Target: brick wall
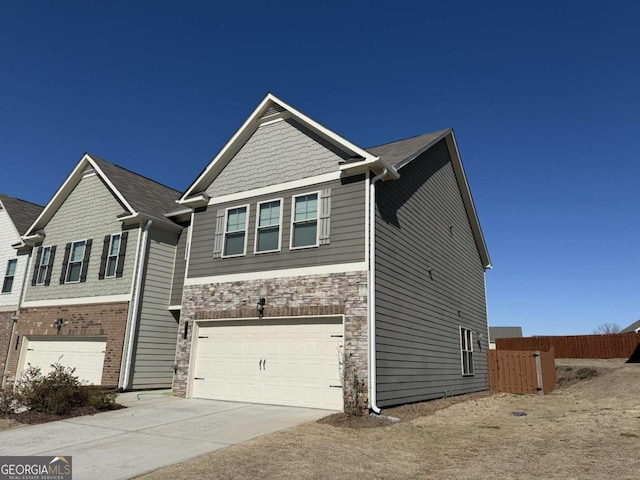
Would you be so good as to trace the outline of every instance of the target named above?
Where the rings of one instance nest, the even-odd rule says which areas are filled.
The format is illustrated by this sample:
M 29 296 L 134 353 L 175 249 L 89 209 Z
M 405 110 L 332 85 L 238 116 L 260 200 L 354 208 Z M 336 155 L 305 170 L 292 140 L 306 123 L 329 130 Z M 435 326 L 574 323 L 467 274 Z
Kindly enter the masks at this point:
M 11 329 L 13 322 L 12 317 L 15 312 L 13 311 L 6 312 L 0 312 L 0 376 L 4 374 L 5 365 L 7 354 L 11 340 L 10 338 L 11 334 Z
M 368 392 L 368 369 L 367 276 L 366 272 L 351 272 L 342 274 L 318 275 L 214 284 L 185 286 L 180 321 L 176 358 L 177 368 L 173 388 L 175 395 L 185 396 L 188 382 L 188 372 L 192 341 L 193 321 L 198 320 L 230 318 L 256 318 L 256 303 L 260 297 L 267 299 L 263 318 L 288 316 L 327 315 L 343 314 L 345 318 L 345 353 L 351 356 L 359 377 L 365 380 L 365 388 Z M 186 339 L 184 338 L 185 322 L 189 322 Z M 355 394 L 347 389 L 344 394 L 349 396 Z
M 64 337 L 101 336 L 106 337 L 106 349 L 102 377 L 102 384 L 112 386 L 118 385 L 128 313 L 128 302 L 114 303 L 25 308 L 20 310 L 15 336 L 18 340 L 17 348 L 15 340 L 11 347 L 13 351 L 10 362 L 10 372 L 9 381 L 14 381 L 19 361 L 20 351 L 24 337 L 33 337 L 60 336 Z M 59 318 L 65 319 L 59 334 L 52 324 Z

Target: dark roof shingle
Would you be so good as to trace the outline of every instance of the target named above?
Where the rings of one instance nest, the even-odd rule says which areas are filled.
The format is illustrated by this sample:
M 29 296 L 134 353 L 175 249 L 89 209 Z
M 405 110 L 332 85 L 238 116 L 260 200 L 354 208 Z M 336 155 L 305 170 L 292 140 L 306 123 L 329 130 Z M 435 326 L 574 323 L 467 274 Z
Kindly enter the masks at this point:
M 513 327 L 489 327 L 489 331 L 490 341 L 493 341 L 498 338 L 517 338 L 523 336 L 522 331 L 522 327 L 517 326 Z
M 621 331 L 620 333 L 632 333 L 636 331 L 638 329 L 640 329 L 640 319 L 638 320 L 622 330 Z
M 92 154 L 89 155 L 112 183 L 116 189 L 120 192 L 135 211 L 159 217 L 161 217 L 165 214 L 176 209 L 176 200 L 180 198 L 181 192 L 178 191 L 116 165 Z
M 434 132 L 428 133 L 412 137 L 377 146 L 366 148 L 368 152 L 381 158 L 393 167 L 397 167 L 400 164 L 413 159 L 424 151 L 426 147 L 430 146 L 436 141 L 451 131 L 451 129 L 445 129 Z
M 20 235 L 24 235 L 28 229 L 40 214 L 44 207 L 27 201 L 0 194 L 0 200 Z

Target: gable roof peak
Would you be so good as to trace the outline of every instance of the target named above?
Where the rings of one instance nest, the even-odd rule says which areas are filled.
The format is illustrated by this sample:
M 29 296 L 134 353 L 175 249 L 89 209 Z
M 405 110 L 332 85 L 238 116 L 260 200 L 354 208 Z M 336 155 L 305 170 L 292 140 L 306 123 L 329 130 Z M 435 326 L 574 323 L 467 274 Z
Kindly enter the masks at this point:
M 28 229 L 31 224 L 39 215 L 42 211 L 44 207 L 35 203 L 13 197 L 0 193 L 0 202 L 17 230 L 19 235 L 23 235 Z

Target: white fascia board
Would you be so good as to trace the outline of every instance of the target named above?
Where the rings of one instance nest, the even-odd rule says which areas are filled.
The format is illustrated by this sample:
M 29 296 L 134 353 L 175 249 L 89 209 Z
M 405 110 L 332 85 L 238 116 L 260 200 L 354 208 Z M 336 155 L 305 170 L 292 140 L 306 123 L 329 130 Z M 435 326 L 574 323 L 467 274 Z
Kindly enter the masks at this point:
M 166 228 L 179 231 L 183 229 L 183 227 L 168 219 L 144 214 L 137 212 L 132 213 L 134 214 L 128 215 L 119 216 L 116 218 L 125 225 L 145 222 L 150 219 L 154 224 Z
M 318 275 L 323 275 L 367 271 L 367 263 L 364 261 L 351 263 L 326 265 L 313 267 L 307 267 L 264 271 L 250 272 L 213 276 L 189 278 L 185 279 L 185 286 L 192 285 L 197 285 L 216 284 L 241 281 L 259 280 L 294 277 L 300 277 Z
M 190 215 L 193 210 L 193 209 L 188 207 L 182 209 L 170 212 L 164 215 L 165 217 L 169 218 L 178 217 L 184 215 Z
M 85 153 L 71 173 L 59 188 L 40 214 L 29 228 L 23 238 L 27 239 L 31 237 L 35 229 L 43 227 L 42 222 L 47 223 L 55 211 L 62 205 L 77 183 L 81 180 L 83 171 L 87 165 L 91 165 L 123 204 L 130 212 L 134 212 L 133 209 L 122 195 L 114 186 L 105 174 L 100 169 L 96 163 L 89 154 Z
M 477 245 L 484 269 L 493 269 L 478 217 L 464 170 L 453 130 L 446 134 L 447 145 L 451 154 L 452 164 L 467 213 L 472 231 Z
M 193 193 L 206 187 L 200 184 L 206 180 L 209 184 L 213 180 L 212 176 L 226 164 L 228 154 L 233 152 L 236 146 L 241 146 L 254 132 L 260 124 L 260 114 L 269 103 L 274 103 L 284 108 L 292 117 L 331 142 L 343 148 L 368 161 L 374 161 L 379 159 L 370 153 L 323 126 L 306 115 L 281 100 L 269 92 L 248 118 L 225 145 L 183 195 L 178 203 L 187 204 L 186 202 Z M 278 119 L 274 116 L 266 121 Z M 287 115 L 280 115 L 279 118 L 283 118 Z
M 177 201 L 180 205 L 184 205 L 191 208 L 195 208 L 207 205 L 210 197 L 204 193 L 199 194 L 199 195 L 189 198 L 182 197 L 181 199 Z
M 315 121 L 303 113 L 274 96 L 273 94 L 269 93 L 266 98 L 267 99 L 282 106 L 283 107 L 299 120 L 306 124 L 318 133 L 327 138 L 340 145 L 346 149 L 351 151 L 357 155 L 362 157 L 366 160 L 377 159 L 375 156 L 332 131 Z
M 21 304 L 22 308 L 55 306 L 74 305 L 79 305 L 103 303 L 129 302 L 131 299 L 131 294 L 122 294 L 120 295 L 112 295 L 87 297 L 69 298 L 31 301 L 26 301 Z
M 351 174 L 362 173 L 369 170 L 373 170 L 377 172 L 387 170 L 387 175 L 391 179 L 398 179 L 400 176 L 396 168 L 387 163 L 386 161 L 379 157 L 373 157 L 373 159 L 345 164 L 340 166 L 341 171 Z M 382 178 L 383 182 L 389 178 Z M 376 166 L 378 171 L 375 170 Z
M 208 205 L 213 205 L 236 201 L 257 196 L 275 194 L 287 190 L 291 190 L 338 180 L 344 175 L 339 171 L 329 173 L 283 183 L 225 195 L 210 198 Z

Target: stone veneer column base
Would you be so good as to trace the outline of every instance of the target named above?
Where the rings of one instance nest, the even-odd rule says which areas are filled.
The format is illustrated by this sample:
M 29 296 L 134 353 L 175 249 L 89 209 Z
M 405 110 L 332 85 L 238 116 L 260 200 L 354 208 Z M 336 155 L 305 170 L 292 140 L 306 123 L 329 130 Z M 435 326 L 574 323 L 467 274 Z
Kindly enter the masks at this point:
M 364 381 L 365 397 L 368 389 L 368 276 L 366 271 L 325 275 L 317 275 L 213 284 L 187 285 L 184 289 L 176 357 L 177 372 L 174 378 L 173 391 L 176 396 L 186 396 L 187 390 L 192 340 L 193 322 L 212 319 L 257 318 L 256 305 L 259 298 L 266 298 L 264 318 L 327 315 L 344 315 L 345 329 L 345 355 L 350 356 L 359 378 Z M 186 338 L 184 338 L 185 322 L 189 322 Z M 350 396 L 355 392 L 345 391 L 345 395 Z

